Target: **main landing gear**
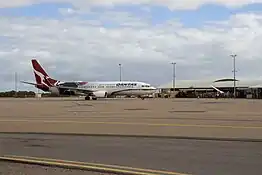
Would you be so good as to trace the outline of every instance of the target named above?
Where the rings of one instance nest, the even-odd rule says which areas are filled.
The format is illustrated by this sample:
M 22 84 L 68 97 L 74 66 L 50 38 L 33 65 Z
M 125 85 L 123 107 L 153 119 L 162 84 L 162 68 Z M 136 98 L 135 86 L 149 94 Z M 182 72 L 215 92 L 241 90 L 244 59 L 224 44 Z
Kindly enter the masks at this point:
M 139 94 L 138 98 L 141 98 L 143 100 L 146 98 L 144 96 L 140 96 Z
M 86 95 L 85 100 L 92 100 L 90 99 L 94 100 L 97 100 L 97 97 L 93 96 L 87 96 Z

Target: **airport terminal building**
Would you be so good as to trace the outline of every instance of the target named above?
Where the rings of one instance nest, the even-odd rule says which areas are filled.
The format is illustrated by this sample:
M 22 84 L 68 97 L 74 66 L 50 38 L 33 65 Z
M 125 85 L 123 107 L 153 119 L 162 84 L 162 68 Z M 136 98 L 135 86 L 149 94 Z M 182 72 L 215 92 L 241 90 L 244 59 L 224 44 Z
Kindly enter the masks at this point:
M 210 98 L 215 96 L 218 92 L 219 89 L 225 93 L 221 94 L 220 95 L 220 96 L 230 98 L 234 96 L 234 79 L 228 78 L 222 78 L 224 79 L 210 80 L 176 80 L 175 83 L 175 87 L 176 97 L 186 97 L 190 98 L 191 97 L 196 98 L 194 97 Z M 253 79 L 243 79 L 239 80 L 237 79 L 235 83 L 236 85 L 236 97 L 239 98 L 251 98 L 262 99 L 262 78 L 261 80 Z M 160 93 L 169 93 L 173 91 L 173 82 L 170 82 L 170 83 L 162 85 L 159 87 Z M 215 89 L 217 88 L 218 90 Z

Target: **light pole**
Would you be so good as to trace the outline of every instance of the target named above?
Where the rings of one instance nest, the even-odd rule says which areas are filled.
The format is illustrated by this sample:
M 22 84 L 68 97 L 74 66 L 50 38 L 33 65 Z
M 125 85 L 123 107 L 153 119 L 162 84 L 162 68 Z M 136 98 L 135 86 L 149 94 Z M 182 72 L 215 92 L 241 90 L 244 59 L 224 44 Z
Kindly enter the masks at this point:
M 15 72 L 15 97 L 17 97 L 17 72 Z
M 174 90 L 175 92 L 176 84 L 175 80 L 176 76 L 175 71 L 176 66 L 175 68 L 176 64 L 175 62 L 170 63 L 173 65 L 173 76 L 172 83 L 172 87 Z
M 233 77 L 234 81 L 233 79 L 234 83 L 234 98 L 236 98 L 236 70 L 235 63 L 236 59 L 235 59 L 237 55 L 236 54 L 232 54 L 230 55 L 233 59 L 233 75 L 234 79 Z
M 122 76 L 121 78 L 122 74 L 122 69 L 121 71 L 122 67 L 121 68 L 122 64 L 119 64 L 119 77 L 121 82 Z

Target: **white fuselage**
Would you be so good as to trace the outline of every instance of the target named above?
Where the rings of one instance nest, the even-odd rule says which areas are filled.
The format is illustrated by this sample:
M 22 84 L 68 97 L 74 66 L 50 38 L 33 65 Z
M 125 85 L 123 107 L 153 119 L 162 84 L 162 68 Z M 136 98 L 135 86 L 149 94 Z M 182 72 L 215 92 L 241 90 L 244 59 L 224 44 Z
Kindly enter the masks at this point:
M 156 88 L 152 86 L 149 84 L 143 82 L 127 81 L 106 81 L 104 82 L 77 82 L 79 83 L 78 87 L 84 89 L 89 90 L 95 92 L 105 92 L 109 95 L 141 95 L 139 96 L 154 94 L 152 93 L 156 92 Z
M 34 72 L 36 83 L 26 82 L 22 82 L 24 83 L 32 85 L 46 92 L 50 92 L 57 95 L 86 95 L 85 99 L 88 100 L 92 97 L 92 99 L 107 97 L 111 95 L 138 95 L 140 96 L 149 95 L 155 92 L 157 89 L 149 84 L 143 82 L 127 81 L 121 81 L 89 82 L 77 81 L 67 82 L 63 82 L 54 79 L 48 76 L 48 75 L 44 69 L 35 58 L 31 60 Z

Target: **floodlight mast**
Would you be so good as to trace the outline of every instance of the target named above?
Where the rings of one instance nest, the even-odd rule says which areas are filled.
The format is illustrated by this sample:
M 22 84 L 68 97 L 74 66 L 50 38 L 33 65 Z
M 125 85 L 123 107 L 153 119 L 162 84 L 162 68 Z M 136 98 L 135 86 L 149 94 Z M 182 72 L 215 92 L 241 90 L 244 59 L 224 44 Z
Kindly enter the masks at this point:
M 172 82 L 172 87 L 174 90 L 175 92 L 176 84 L 176 63 L 174 62 L 170 63 L 174 66 L 172 67 L 173 69 L 172 68 L 173 72 L 172 70 L 173 73 L 172 76 L 173 74 L 172 79 L 173 77 Z
M 122 81 L 122 64 L 119 64 L 119 80 Z
M 236 61 L 236 56 L 238 55 L 234 54 L 229 55 L 233 58 L 233 75 L 234 79 L 233 77 L 234 81 L 233 79 L 234 85 L 234 98 L 236 98 L 236 65 L 235 67 Z

